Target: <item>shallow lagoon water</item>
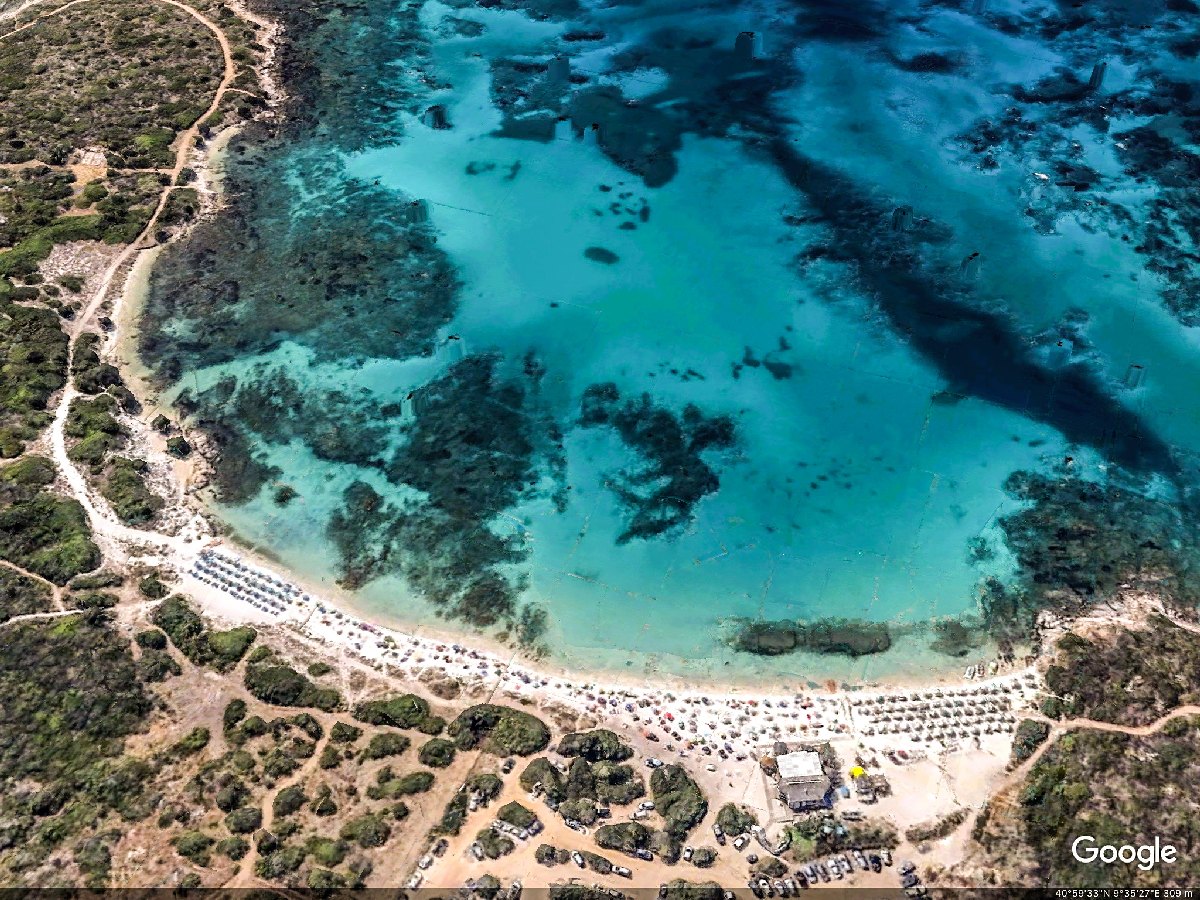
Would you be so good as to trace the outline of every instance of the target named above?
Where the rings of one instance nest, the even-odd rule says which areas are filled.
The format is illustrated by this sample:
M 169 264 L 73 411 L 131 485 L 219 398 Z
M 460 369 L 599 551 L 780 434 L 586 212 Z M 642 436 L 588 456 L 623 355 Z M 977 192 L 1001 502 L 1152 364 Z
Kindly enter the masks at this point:
M 486 524 L 521 548 L 524 558 L 509 567 L 523 598 L 549 611 L 548 645 L 559 659 L 580 667 L 655 669 L 715 677 L 853 675 L 925 671 L 940 664 L 923 632 L 876 660 L 760 659 L 732 653 L 719 640 L 728 620 L 852 618 L 905 624 L 974 613 L 981 578 L 1011 573 L 995 523 L 1015 505 L 1002 486 L 1012 471 L 1057 469 L 1069 455 L 1077 473 L 1103 480 L 1109 467 L 1102 450 L 1069 443 L 1047 418 L 955 393 L 942 361 L 922 357 L 843 267 L 797 265 L 798 255 L 827 241 L 830 223 L 736 127 L 723 137 L 683 134 L 672 178 L 650 187 L 562 121 L 549 141 L 499 137 L 504 120 L 489 89 L 492 59 L 548 59 L 566 25 L 509 11 L 455 10 L 431 1 L 420 16 L 432 39 L 432 65 L 451 128 L 426 128 L 413 113 L 398 113 L 399 140 L 352 152 L 314 139 L 294 156 L 298 185 L 315 152 L 336 161 L 337 177 L 394 191 L 398 217 L 413 197 L 427 201 L 431 227 L 460 281 L 457 310 L 430 357 L 328 359 L 288 339 L 265 352 L 186 374 L 179 384 L 198 390 L 231 373 L 252 382 L 254 365 L 283 366 L 310 391 L 337 390 L 379 406 L 398 402 L 469 354 L 498 353 L 501 372 L 518 372 L 531 353 L 544 371 L 536 402 L 563 433 L 559 467 L 537 471 L 542 484 Z M 1022 167 L 984 173 L 962 162 L 951 140 L 979 116 L 1000 113 L 1004 100 L 988 87 L 998 79 L 1031 81 L 1054 69 L 1056 55 L 1043 45 L 997 34 L 954 11 L 929 12 L 924 32 L 897 32 L 892 51 L 908 54 L 956 42 L 976 61 L 967 75 L 936 77 L 896 71 L 865 44 L 816 41 L 794 52 L 802 77 L 771 98 L 788 138 L 889 206 L 909 203 L 951 234 L 930 252 L 942 267 L 981 247 L 985 262 L 970 302 L 1006 317 L 1047 372 L 1085 365 L 1097 386 L 1169 444 L 1200 446 L 1200 420 L 1179 388 L 1197 374 L 1194 338 L 1153 301 L 1153 279 L 1127 244 L 1066 221 L 1050 236 L 1032 230 L 1019 205 L 1059 189 Z M 625 399 L 646 393 L 657 406 L 677 412 L 689 404 L 735 422 L 735 446 L 703 453 L 720 483 L 691 506 L 686 523 L 659 536 L 621 541 L 628 514 L 613 486 L 646 465 L 613 429 L 580 427 L 580 401 L 589 386 L 611 381 Z M 256 450 L 300 496 L 281 510 L 265 489 L 249 503 L 218 507 L 243 540 L 262 546 L 314 581 L 333 582 L 340 560 L 325 531 L 349 484 L 365 480 L 383 497 L 420 501 L 372 468 L 323 459 L 295 440 L 260 443 Z M 730 43 L 739 30 L 782 13 L 762 7 L 720 11 L 677 3 L 590 11 L 580 16 L 608 31 L 606 41 L 573 49 L 572 72 L 624 88 L 628 99 L 647 103 L 679 87 L 657 66 L 610 74 L 612 59 L 668 25 Z M 401 573 L 380 576 L 357 590 L 356 602 L 402 622 L 433 622 L 435 609 L 415 595 Z M 1065 359 L 1044 337 L 1078 308 L 1089 313 Z M 450 13 L 483 25 L 480 36 L 446 35 Z M 1120 386 L 1131 362 L 1153 373 L 1137 391 Z M 1107 145 L 1087 151 L 1094 167 L 1120 174 Z M 984 562 L 968 551 L 982 537 L 996 552 Z

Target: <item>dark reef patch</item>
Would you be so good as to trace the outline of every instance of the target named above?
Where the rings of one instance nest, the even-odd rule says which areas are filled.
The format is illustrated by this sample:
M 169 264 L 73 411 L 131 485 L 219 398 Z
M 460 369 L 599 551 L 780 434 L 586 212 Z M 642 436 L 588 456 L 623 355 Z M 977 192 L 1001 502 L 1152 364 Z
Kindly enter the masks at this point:
M 152 300 L 143 317 L 139 349 L 161 379 L 172 380 L 184 372 L 270 350 L 287 338 L 309 347 L 321 358 L 403 358 L 432 352 L 435 333 L 456 312 L 456 278 L 426 223 L 409 223 L 400 197 L 379 187 L 340 180 L 333 164 L 321 163 L 315 153 L 300 178 L 307 199 L 301 200 L 287 159 L 252 153 L 229 167 L 236 201 L 222 218 L 198 226 L 187 242 L 170 246 L 151 277 Z
M 648 394 L 623 401 L 615 383 L 590 385 L 583 393 L 579 423 L 585 427 L 612 427 L 628 447 L 641 457 L 643 464 L 639 470 L 619 473 L 608 484 L 629 512 L 625 528 L 617 538 L 618 545 L 637 538 L 657 537 L 680 527 L 689 520 L 697 502 L 720 487 L 718 475 L 701 456 L 707 451 L 726 450 L 734 446 L 736 433 L 733 420 L 726 415 L 708 416 L 690 403 L 678 415 L 655 403 Z
M 888 626 L 883 623 L 837 619 L 826 619 L 808 623 L 788 620 L 768 621 L 741 620 L 736 622 L 736 629 L 728 639 L 729 646 L 738 651 L 767 656 L 775 656 L 800 651 L 814 653 L 856 657 L 886 652 L 891 647 L 892 639 Z
M 1016 472 L 1009 477 L 1004 487 L 1011 496 L 1026 503 L 1023 509 L 999 519 L 1004 539 L 1019 565 L 1016 580 L 1009 585 L 988 581 L 982 602 L 985 624 L 1000 639 L 1020 640 L 1031 634 L 1037 613 L 1044 608 L 1071 615 L 1116 597 L 1125 584 L 1153 586 L 1154 593 L 1170 605 L 1193 611 L 1200 602 L 1200 555 L 1196 523 L 1174 504 L 1146 494 L 1148 485 L 1099 484 L 1072 477 Z
M 584 256 L 590 260 L 604 264 L 611 265 L 619 262 L 619 256 L 615 253 L 605 248 L 596 246 L 590 246 L 584 250 Z
M 1054 427 L 1070 441 L 1093 446 L 1126 469 L 1142 474 L 1158 473 L 1177 481 L 1180 469 L 1169 446 L 1142 424 L 1139 417 L 1110 393 L 1090 369 L 1077 365 L 1054 371 L 1035 362 L 1015 324 L 996 313 L 973 306 L 968 289 L 929 270 L 899 235 L 879 227 L 890 213 L 839 171 L 800 154 L 791 142 L 781 137 L 771 140 L 767 149 L 785 176 L 827 220 L 836 253 L 856 259 L 858 279 L 899 334 L 941 371 L 952 393 L 977 397 Z
M 386 477 L 395 485 L 411 489 L 390 502 L 361 480 L 345 490 L 342 507 L 329 522 L 328 533 L 340 552 L 343 585 L 354 588 L 385 574 L 402 575 L 413 589 L 448 614 L 481 627 L 511 619 L 517 613 L 517 598 L 523 585 L 500 570 L 503 566 L 522 561 L 528 553 L 519 538 L 500 536 L 487 526 L 496 515 L 514 505 L 535 479 L 535 443 L 525 387 L 496 377 L 497 358 L 473 355 L 457 364 L 444 375 L 422 389 L 418 415 L 405 429 L 407 439 L 384 466 Z
M 956 54 L 929 51 L 917 54 L 907 58 L 895 56 L 890 56 L 890 60 L 895 67 L 904 71 L 922 74 L 953 74 L 963 67 L 963 60 Z

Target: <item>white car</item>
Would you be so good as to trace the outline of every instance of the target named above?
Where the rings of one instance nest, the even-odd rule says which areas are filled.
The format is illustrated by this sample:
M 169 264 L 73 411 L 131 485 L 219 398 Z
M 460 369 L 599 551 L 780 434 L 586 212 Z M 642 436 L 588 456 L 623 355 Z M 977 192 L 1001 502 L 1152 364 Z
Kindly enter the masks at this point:
M 433 857 L 427 853 L 426 855 L 422 856 L 418 862 L 418 868 L 425 870 L 430 868 L 433 863 Z
M 408 880 L 406 883 L 406 889 L 417 889 L 423 881 L 423 876 L 419 873 L 414 873 Z
M 639 804 L 639 810 L 649 811 L 655 808 L 654 801 L 644 801 Z
M 477 860 L 483 860 L 485 855 L 482 846 L 478 841 L 471 844 L 470 850 Z
M 690 846 L 686 846 L 683 851 L 682 857 L 684 861 L 690 861 L 693 857 L 694 853 L 694 849 Z
M 631 870 L 625 866 L 615 865 L 612 870 L 616 875 L 626 878 L 631 878 L 632 874 Z
M 739 851 L 743 850 L 749 842 L 749 839 L 747 835 L 743 834 L 734 839 L 733 844 L 734 848 Z
M 585 863 L 584 859 L 581 854 L 577 851 L 572 851 L 571 856 L 572 860 L 576 863 L 578 867 L 583 868 L 585 867 Z

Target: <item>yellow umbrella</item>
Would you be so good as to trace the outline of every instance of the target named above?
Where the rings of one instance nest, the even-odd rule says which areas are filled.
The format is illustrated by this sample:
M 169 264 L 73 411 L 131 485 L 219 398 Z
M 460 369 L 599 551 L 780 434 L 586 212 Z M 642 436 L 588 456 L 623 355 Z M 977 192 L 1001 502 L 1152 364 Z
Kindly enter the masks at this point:
M 854 766 L 850 771 L 850 776 L 856 779 L 866 774 L 864 769 L 860 766 Z

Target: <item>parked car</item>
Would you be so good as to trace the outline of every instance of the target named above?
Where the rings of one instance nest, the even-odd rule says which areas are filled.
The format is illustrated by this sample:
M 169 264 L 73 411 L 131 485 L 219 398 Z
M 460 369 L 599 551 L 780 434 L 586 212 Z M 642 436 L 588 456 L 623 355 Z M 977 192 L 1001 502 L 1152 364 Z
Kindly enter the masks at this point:
M 682 857 L 684 861 L 691 861 L 694 854 L 694 848 L 690 846 L 686 846 L 683 851 Z
M 911 861 L 902 861 L 898 871 L 903 875 L 913 872 L 916 867 Z
M 869 857 L 869 861 L 872 871 L 878 873 L 882 870 L 882 864 L 881 857 L 877 854 L 872 853 Z
M 751 879 L 747 884 L 755 896 L 760 899 L 766 897 L 760 886 L 758 880 Z
M 406 888 L 415 890 L 420 886 L 423 881 L 423 876 L 419 873 L 414 873 L 408 880 L 406 883 Z
M 759 884 L 760 888 L 765 896 L 770 897 L 776 896 L 773 888 L 768 880 L 764 878 L 759 878 Z
M 523 889 L 522 883 L 518 880 L 514 880 L 510 886 L 508 893 L 509 900 L 520 900 Z
M 881 848 L 880 854 L 882 861 L 885 866 L 891 866 L 893 863 L 891 852 L 888 848 Z
M 725 845 L 726 841 L 725 835 L 720 825 L 715 823 L 714 823 L 712 827 L 715 839 L 719 845 Z
M 433 863 L 433 857 L 429 853 L 420 858 L 417 864 L 419 869 L 425 870 L 430 868 Z
M 632 874 L 631 870 L 627 867 L 619 865 L 614 866 L 612 871 L 620 877 L 631 878 Z
M 774 880 L 773 886 L 777 894 L 782 897 L 789 897 L 790 894 L 787 890 L 785 883 L 781 880 Z
M 749 842 L 749 839 L 747 835 L 743 834 L 734 839 L 733 844 L 734 848 L 739 851 L 743 850 Z
M 666 897 L 667 891 L 667 884 L 660 884 L 657 896 L 661 899 Z
M 470 847 L 472 855 L 478 860 L 482 861 L 485 855 L 482 846 L 479 842 L 473 842 Z
M 655 806 L 653 801 L 644 801 L 639 804 L 638 808 L 639 810 L 648 811 L 653 810 Z
M 637 857 L 645 861 L 653 861 L 653 854 L 648 849 L 640 848 L 635 851 Z
M 757 864 L 759 857 L 754 853 L 750 853 L 747 857 L 747 862 L 752 865 Z
M 784 880 L 785 886 L 790 893 L 796 893 L 798 889 L 795 879 L 788 878 Z
M 901 883 L 902 887 L 907 888 L 911 888 L 916 886 L 920 883 L 918 878 L 915 873 L 910 872 L 902 876 Z
M 577 851 L 571 851 L 571 859 L 575 862 L 578 867 L 583 868 L 585 867 L 585 863 L 584 859 L 581 854 Z
M 448 842 L 445 838 L 441 838 L 436 843 L 432 849 L 433 855 L 440 857 L 445 853 L 448 848 Z

